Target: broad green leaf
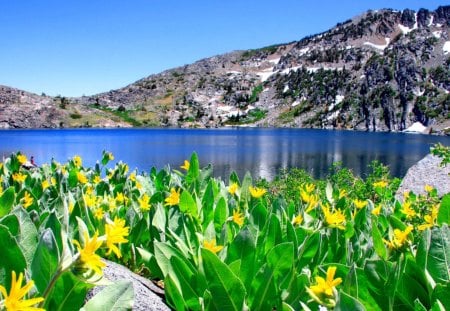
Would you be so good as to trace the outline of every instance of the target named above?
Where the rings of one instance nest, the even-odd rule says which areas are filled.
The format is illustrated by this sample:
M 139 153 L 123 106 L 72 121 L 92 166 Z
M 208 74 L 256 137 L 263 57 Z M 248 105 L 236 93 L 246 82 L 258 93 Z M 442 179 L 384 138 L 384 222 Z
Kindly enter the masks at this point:
M 15 191 L 14 187 L 10 187 L 4 191 L 0 197 L 0 218 L 8 214 L 11 210 L 15 200 Z
M 250 173 L 248 172 L 245 173 L 241 188 L 241 200 L 247 201 L 251 200 L 250 199 L 249 187 L 252 186 L 252 178 Z
M 293 244 L 290 242 L 286 242 L 275 246 L 267 253 L 267 264 L 262 266 L 251 285 L 251 291 L 249 297 L 249 305 L 251 310 L 262 310 L 279 306 L 281 303 L 280 287 L 282 280 L 287 275 L 292 272 L 294 260 L 294 255 Z
M 74 168 L 70 170 L 68 180 L 69 186 L 73 188 L 74 187 L 76 187 L 78 183 L 78 179 L 77 174 L 79 171 L 78 169 Z
M 214 211 L 214 223 L 216 232 L 220 232 L 224 223 L 226 222 L 227 216 L 227 207 L 225 199 L 221 196 L 217 203 L 216 207 Z
M 248 302 L 250 310 L 272 310 L 276 306 L 281 303 L 281 297 L 279 297 L 278 289 L 274 279 L 273 269 L 269 267 L 266 262 L 260 269 L 254 278 L 252 283 L 250 292 L 248 298 Z
M 23 255 L 24 255 L 28 266 L 33 259 L 34 251 L 36 250 L 37 244 L 39 238 L 37 230 L 27 211 L 22 208 L 16 208 L 13 212 L 17 217 L 19 221 L 20 225 L 20 232 L 17 238 L 19 245 L 22 250 Z
M 41 235 L 38 245 L 31 264 L 31 270 L 32 278 L 35 282 L 37 289 L 42 295 L 58 269 L 59 259 L 59 253 L 57 243 L 51 229 L 46 229 Z
M 414 311 L 427 311 L 428 309 L 423 306 L 423 305 L 417 298 L 414 302 Z
M 183 191 L 180 196 L 180 201 L 179 205 L 180 209 L 183 213 L 188 213 L 194 217 L 198 217 L 198 211 L 196 202 L 188 191 Z
M 82 311 L 91 311 L 108 310 L 112 311 L 131 310 L 133 306 L 134 302 L 134 294 L 133 285 L 131 281 L 124 280 L 115 281 L 113 284 L 107 286 L 98 293 L 85 304 L 83 308 L 79 309 Z
M 84 282 L 79 278 L 75 277 L 72 272 L 67 271 L 62 274 L 57 280 L 54 288 L 48 298 L 45 302 L 45 309 L 55 311 L 78 311 L 84 303 L 86 296 L 88 290 L 94 286 Z
M 385 260 L 387 259 L 387 251 L 383 241 L 382 236 L 378 228 L 378 223 L 376 220 L 376 218 L 372 217 L 372 238 L 375 251 L 379 257 Z
M 268 215 L 268 212 L 265 206 L 259 201 L 253 207 L 250 211 L 250 215 L 251 221 L 254 225 L 255 224 L 261 231 L 266 223 Z
M 420 302 L 426 306 L 430 306 L 430 302 L 429 295 L 426 284 L 426 279 L 423 271 L 416 263 L 412 258 L 412 256 L 408 256 L 406 259 L 406 264 L 404 269 L 401 274 L 396 289 L 397 293 L 396 295 L 398 299 L 402 301 L 403 305 L 413 307 L 412 303 L 416 298 L 420 300 Z
M 214 215 L 214 211 L 213 209 L 215 201 L 214 187 L 214 183 L 213 180 L 210 180 L 205 190 L 202 200 L 202 204 L 203 224 L 203 229 L 205 229 L 208 224 L 212 221 L 213 221 Z
M 422 237 L 419 242 L 416 257 L 417 264 L 423 269 L 427 270 L 435 282 L 443 284 L 450 281 L 450 232 L 447 224 L 443 224 L 442 227 L 435 227 L 430 230 L 425 230 L 422 235 Z
M 168 244 L 156 241 L 154 243 L 154 249 L 155 247 L 154 253 L 157 263 L 163 274 L 165 276 L 167 275 L 169 271 L 170 261 L 171 257 L 176 256 L 174 257 L 184 258 L 183 254 L 177 249 Z
M 26 269 L 26 261 L 24 256 L 15 238 L 11 234 L 8 228 L 4 225 L 0 225 L 0 247 L 1 251 L 0 264 L 0 284 L 4 285 L 8 290 L 11 283 L 11 271 L 15 271 L 17 276 Z
M 437 222 L 439 225 L 446 224 L 450 224 L 450 193 L 448 194 L 447 194 L 442 198 L 437 218 Z
M 203 266 L 208 288 L 213 298 L 211 303 L 215 310 L 236 310 L 241 311 L 243 308 L 246 291 L 244 286 L 237 276 L 232 273 L 228 266 L 224 263 L 214 254 L 206 249 L 202 249 L 201 254 L 203 261 Z
M 19 235 L 20 231 L 20 228 L 19 221 L 16 215 L 12 214 L 10 214 L 0 219 L 0 224 L 6 226 L 9 230 L 12 236 L 16 236 Z
M 353 264 L 352 266 L 347 274 L 342 286 L 342 291 L 346 293 L 351 296 L 358 298 L 359 297 L 358 292 L 358 286 L 359 288 L 358 281 L 355 264 L 354 266 Z
M 366 309 L 358 300 L 353 297 L 342 291 L 339 294 L 339 299 L 334 309 L 336 311 L 345 311 L 349 310 L 356 311 L 366 311 Z
M 437 301 L 439 300 L 444 306 L 450 306 L 450 294 L 449 296 L 450 290 L 450 283 L 448 283 L 444 285 L 442 284 L 437 284 L 433 291 L 432 296 L 432 300 L 433 304 Z
M 315 232 L 312 234 L 310 234 L 306 236 L 302 245 L 300 245 L 299 250 L 299 264 L 303 266 L 310 262 L 314 257 L 319 249 L 321 242 L 321 237 L 319 232 Z M 303 229 L 298 230 L 302 232 Z
M 266 253 L 280 243 L 281 243 L 282 239 L 282 235 L 280 222 L 278 218 L 275 214 L 271 214 L 269 220 L 265 229 L 266 233 L 258 239 L 258 244 L 260 244 L 260 239 L 262 239 L 264 244 L 264 253 Z
M 189 164 L 190 162 L 189 170 L 185 178 L 186 182 L 190 184 L 197 180 L 198 179 L 200 175 L 199 162 L 197 154 L 194 152 L 191 156 L 190 160 Z
M 187 310 L 187 308 L 184 300 L 182 294 L 181 294 L 179 289 L 175 283 L 170 276 L 171 275 L 167 275 L 164 280 L 164 288 L 165 290 L 166 300 L 169 306 L 178 311 L 178 310 L 182 311 Z
M 187 307 L 192 310 L 197 310 L 201 309 L 200 302 L 200 298 L 206 288 L 206 280 L 200 280 L 197 271 L 193 269 L 190 265 L 186 264 L 182 258 L 177 257 L 173 256 L 170 260 L 170 264 L 169 271 L 168 275 L 173 282 L 176 286 L 182 295 L 184 302 Z
M 241 262 L 239 276 L 248 290 L 250 289 L 250 285 L 255 273 L 256 269 L 257 269 L 255 260 L 256 250 L 254 238 L 248 228 L 243 228 L 229 245 L 227 254 L 226 263 L 231 263 L 240 260 Z

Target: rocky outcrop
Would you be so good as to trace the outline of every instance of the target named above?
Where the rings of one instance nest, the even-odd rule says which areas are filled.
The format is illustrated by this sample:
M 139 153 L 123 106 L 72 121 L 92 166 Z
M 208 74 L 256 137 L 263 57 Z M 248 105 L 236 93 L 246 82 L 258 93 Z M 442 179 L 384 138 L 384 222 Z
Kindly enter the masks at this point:
M 409 169 L 404 177 L 398 190 L 397 189 L 396 198 L 401 199 L 405 191 L 411 191 L 417 194 L 425 194 L 425 185 L 429 185 L 437 189 L 438 195 L 441 196 L 450 192 L 450 166 L 442 167 L 440 165 L 442 159 L 436 156 L 430 154 Z
M 422 9 L 417 12 L 407 9 L 401 12 L 388 9 L 368 12 L 339 24 L 326 32 L 306 37 L 296 42 L 271 46 L 255 50 L 237 51 L 205 59 L 144 78 L 123 88 L 95 95 L 77 98 L 51 97 L 28 94 L 21 96 L 0 88 L 0 127 L 138 126 L 211 127 L 246 124 L 261 126 L 331 128 L 341 128 L 371 131 L 403 131 L 417 121 L 441 134 L 447 132 L 450 108 L 450 6 L 443 6 L 433 11 Z M 14 115 L 20 115 L 22 121 L 15 120 Z M 43 104 L 45 109 L 34 108 Z
M 164 302 L 162 297 L 165 292 L 155 285 L 150 281 L 132 272 L 123 266 L 110 261 L 105 260 L 107 265 L 103 270 L 104 278 L 110 281 L 115 281 L 126 280 L 132 282 L 134 291 L 134 304 L 132 310 L 141 311 L 169 311 L 170 309 Z M 87 300 L 88 300 L 103 289 L 103 286 L 96 286 L 87 294 Z

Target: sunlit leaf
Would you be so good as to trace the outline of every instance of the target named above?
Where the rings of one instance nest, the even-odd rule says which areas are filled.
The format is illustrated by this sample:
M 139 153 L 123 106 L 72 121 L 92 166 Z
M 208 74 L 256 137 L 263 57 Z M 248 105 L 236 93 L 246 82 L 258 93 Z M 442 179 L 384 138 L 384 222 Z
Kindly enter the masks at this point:
M 208 288 L 213 298 L 211 302 L 215 310 L 242 310 L 246 293 L 245 287 L 236 275 L 232 273 L 228 266 L 224 263 L 213 253 L 206 249 L 202 249 L 201 254 L 203 261 L 203 266 Z
M 130 310 L 132 309 L 134 302 L 134 294 L 133 285 L 131 281 L 125 280 L 115 281 L 113 284 L 107 286 L 98 293 L 85 304 L 83 308 L 80 309 L 80 311 L 88 311 L 109 310 L 113 311 Z
M 15 200 L 15 191 L 14 187 L 10 187 L 4 191 L 0 197 L 0 217 L 2 217 L 8 214 L 11 210 Z

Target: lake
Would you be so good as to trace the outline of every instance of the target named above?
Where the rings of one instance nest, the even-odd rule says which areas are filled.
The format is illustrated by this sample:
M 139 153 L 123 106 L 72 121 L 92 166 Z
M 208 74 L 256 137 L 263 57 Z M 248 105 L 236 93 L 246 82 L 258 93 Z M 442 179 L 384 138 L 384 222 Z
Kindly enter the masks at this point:
M 91 166 L 101 159 L 103 149 L 112 152 L 115 157 L 114 163 L 121 160 L 127 163 L 131 169 L 136 168 L 140 171 L 147 171 L 152 167 L 162 168 L 167 165 L 178 169 L 185 159 L 189 159 L 193 151 L 197 152 L 202 166 L 212 163 L 214 167 L 214 175 L 227 179 L 232 170 L 236 171 L 241 178 L 247 170 L 255 177 L 273 178 L 281 168 L 299 167 L 309 172 L 315 177 L 324 177 L 333 162 L 341 161 L 345 166 L 351 168 L 356 175 L 363 176 L 367 175 L 367 167 L 374 159 L 390 166 L 392 175 L 402 177 L 408 168 L 427 154 L 431 146 L 437 141 L 450 146 L 450 137 L 394 133 L 372 133 L 352 131 L 338 131 L 303 129 L 227 128 L 223 129 L 69 129 L 47 130 L 0 130 L 0 155 L 5 157 L 19 150 L 29 157 L 33 155 L 37 164 L 50 163 L 52 158 L 63 163 L 77 154 L 83 158 L 83 165 Z

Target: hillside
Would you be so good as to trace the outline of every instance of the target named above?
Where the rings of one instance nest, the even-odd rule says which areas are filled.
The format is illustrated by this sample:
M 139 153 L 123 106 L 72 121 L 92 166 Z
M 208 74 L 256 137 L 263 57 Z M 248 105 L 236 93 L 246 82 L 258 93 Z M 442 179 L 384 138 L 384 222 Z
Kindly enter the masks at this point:
M 162 126 L 189 127 L 219 127 L 229 125 L 243 125 L 289 127 L 338 128 L 377 131 L 402 131 L 418 121 L 440 133 L 450 126 L 450 6 L 443 6 L 433 11 L 421 9 L 417 12 L 406 10 L 401 12 L 388 9 L 368 12 L 339 24 L 326 32 L 306 37 L 299 41 L 246 51 L 237 51 L 213 57 L 147 77 L 120 89 L 91 96 L 72 98 L 40 96 L 5 87 L 0 87 L 0 127 L 66 127 L 89 126 Z

